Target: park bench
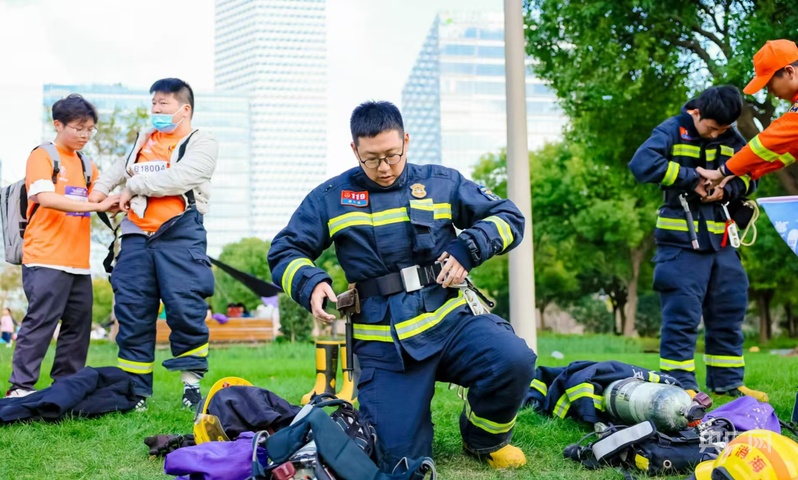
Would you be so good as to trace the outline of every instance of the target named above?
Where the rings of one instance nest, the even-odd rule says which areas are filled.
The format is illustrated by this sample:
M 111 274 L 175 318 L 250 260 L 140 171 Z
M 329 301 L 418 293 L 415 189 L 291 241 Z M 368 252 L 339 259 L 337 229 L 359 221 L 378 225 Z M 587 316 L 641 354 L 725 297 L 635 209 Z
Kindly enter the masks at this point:
M 274 340 L 275 336 L 272 320 L 263 318 L 231 317 L 226 323 L 221 324 L 214 320 L 207 321 L 210 335 L 210 343 L 251 343 L 270 342 Z M 157 323 L 156 332 L 156 343 L 168 343 L 169 334 L 171 332 L 165 320 L 159 319 Z

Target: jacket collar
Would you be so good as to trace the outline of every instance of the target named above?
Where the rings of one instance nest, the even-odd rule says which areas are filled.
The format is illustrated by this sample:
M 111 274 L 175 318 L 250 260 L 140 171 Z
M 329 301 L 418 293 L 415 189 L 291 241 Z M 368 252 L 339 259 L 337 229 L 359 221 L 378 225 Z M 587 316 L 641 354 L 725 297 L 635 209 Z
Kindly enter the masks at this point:
M 406 161 L 405 166 L 402 172 L 396 180 L 391 186 L 384 187 L 369 179 L 361 167 L 355 167 L 358 169 L 353 173 L 352 181 L 360 187 L 364 188 L 369 191 L 374 191 L 378 192 L 385 191 L 385 192 L 398 190 L 403 187 L 408 183 L 409 173 L 408 173 L 411 168 L 411 164 Z

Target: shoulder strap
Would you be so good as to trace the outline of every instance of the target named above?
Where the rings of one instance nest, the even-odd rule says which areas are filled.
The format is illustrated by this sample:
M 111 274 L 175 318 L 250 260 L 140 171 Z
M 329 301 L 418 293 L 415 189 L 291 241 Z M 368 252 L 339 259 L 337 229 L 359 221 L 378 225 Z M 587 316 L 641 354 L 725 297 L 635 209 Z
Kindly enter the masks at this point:
M 189 142 L 191 138 L 198 130 L 194 130 L 182 143 L 179 148 L 178 152 L 178 156 L 174 163 L 179 162 L 185 154 L 186 149 Z M 188 190 L 185 195 L 188 201 L 188 207 L 194 206 L 196 203 L 194 194 L 193 190 Z
M 53 164 L 53 171 L 52 180 L 54 184 L 57 182 L 57 176 L 60 171 L 60 156 L 55 145 L 51 142 L 46 142 L 33 149 L 39 148 L 43 148 L 50 158 Z
M 89 158 L 79 151 L 75 152 L 81 160 L 83 165 L 83 171 L 87 189 L 91 187 L 93 169 L 92 168 L 91 161 Z

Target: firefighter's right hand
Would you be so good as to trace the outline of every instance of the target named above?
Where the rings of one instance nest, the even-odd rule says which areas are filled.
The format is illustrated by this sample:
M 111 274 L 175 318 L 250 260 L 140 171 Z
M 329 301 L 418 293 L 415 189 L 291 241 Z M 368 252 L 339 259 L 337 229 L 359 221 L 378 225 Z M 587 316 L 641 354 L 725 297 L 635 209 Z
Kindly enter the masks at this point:
M 311 312 L 316 319 L 325 323 L 331 323 L 336 317 L 328 313 L 323 309 L 324 301 L 325 299 L 333 302 L 337 302 L 337 298 L 330 284 L 324 281 L 323 281 L 315 286 L 310 297 Z
M 708 195 L 705 184 L 703 179 L 700 179 L 694 190 L 698 197 L 703 200 Z

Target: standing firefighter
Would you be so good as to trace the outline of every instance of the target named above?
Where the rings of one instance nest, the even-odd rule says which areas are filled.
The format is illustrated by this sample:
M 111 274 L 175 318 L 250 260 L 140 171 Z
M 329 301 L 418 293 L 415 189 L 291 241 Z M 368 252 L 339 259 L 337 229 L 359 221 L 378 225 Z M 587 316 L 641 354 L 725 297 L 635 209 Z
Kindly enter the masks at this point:
M 742 325 L 747 305 L 748 280 L 738 254 L 727 237 L 725 204 L 754 191 L 757 183 L 746 177 L 736 178 L 723 187 L 707 192 L 696 168 L 716 169 L 745 145 L 745 141 L 731 125 L 741 113 L 742 101 L 739 91 L 733 86 L 711 87 L 684 106 L 680 114 L 663 122 L 637 151 L 628 166 L 638 181 L 659 184 L 664 192 L 664 202 L 659 211 L 655 232 L 657 251 L 655 256 L 654 289 L 659 293 L 662 306 L 662 324 L 660 350 L 660 368 L 678 379 L 692 395 L 697 391 L 694 356 L 698 326 L 703 315 L 705 330 L 705 360 L 707 371 L 707 387 L 709 391 L 737 396 L 749 395 L 766 401 L 766 393 L 749 389 L 743 385 L 744 366 Z
M 121 246 L 111 281 L 115 296 L 114 312 L 120 326 L 116 339 L 119 348 L 117 365 L 132 376 L 135 394 L 140 397 L 136 410 L 146 409 L 146 398 L 152 395 L 157 320 L 162 300 L 171 332 L 169 339 L 173 358 L 164 361 L 163 366 L 170 371 L 180 371 L 183 384 L 182 405 L 195 409 L 201 399 L 199 382 L 208 369 L 209 335 L 205 320 L 207 309 L 205 298 L 213 294 L 214 280 L 206 250 L 207 242 L 202 216 L 208 211 L 211 178 L 217 163 L 218 144 L 210 133 L 193 128 L 191 123 L 194 110 L 194 94 L 190 86 L 180 79 L 167 78 L 156 81 L 149 90 L 152 95 L 151 119 L 153 128 L 140 133 L 128 155 L 120 159 L 98 179 L 94 194 L 99 199 L 119 185 L 125 186 L 120 198 L 120 206 L 128 214 L 121 224 Z
M 349 282 L 355 283 L 361 300 L 360 313 L 354 315 L 354 349 L 362 368 L 358 387 L 361 412 L 376 428 L 381 455 L 381 466 L 390 471 L 402 457 L 430 456 L 433 434 L 430 407 L 435 381 L 452 382 L 469 388 L 460 423 L 465 450 L 497 468 L 518 467 L 527 462 L 521 450 L 509 444 L 516 416 L 534 374 L 535 354 L 513 332 L 508 322 L 492 314 L 473 315 L 458 287 L 469 271 L 494 255 L 507 252 L 521 242 L 524 219 L 514 204 L 465 179 L 456 170 L 434 165 L 422 166 L 406 163 L 410 140 L 398 109 L 389 102 L 366 102 L 357 107 L 351 115 L 352 150 L 360 165 L 320 185 L 305 198 L 286 227 L 274 239 L 268 256 L 274 279 L 279 279 L 285 292 L 320 319 L 327 322 L 333 318 L 322 309 L 325 302 L 336 300 L 329 276 L 312 263 L 331 243 L 335 243 L 337 256 Z

